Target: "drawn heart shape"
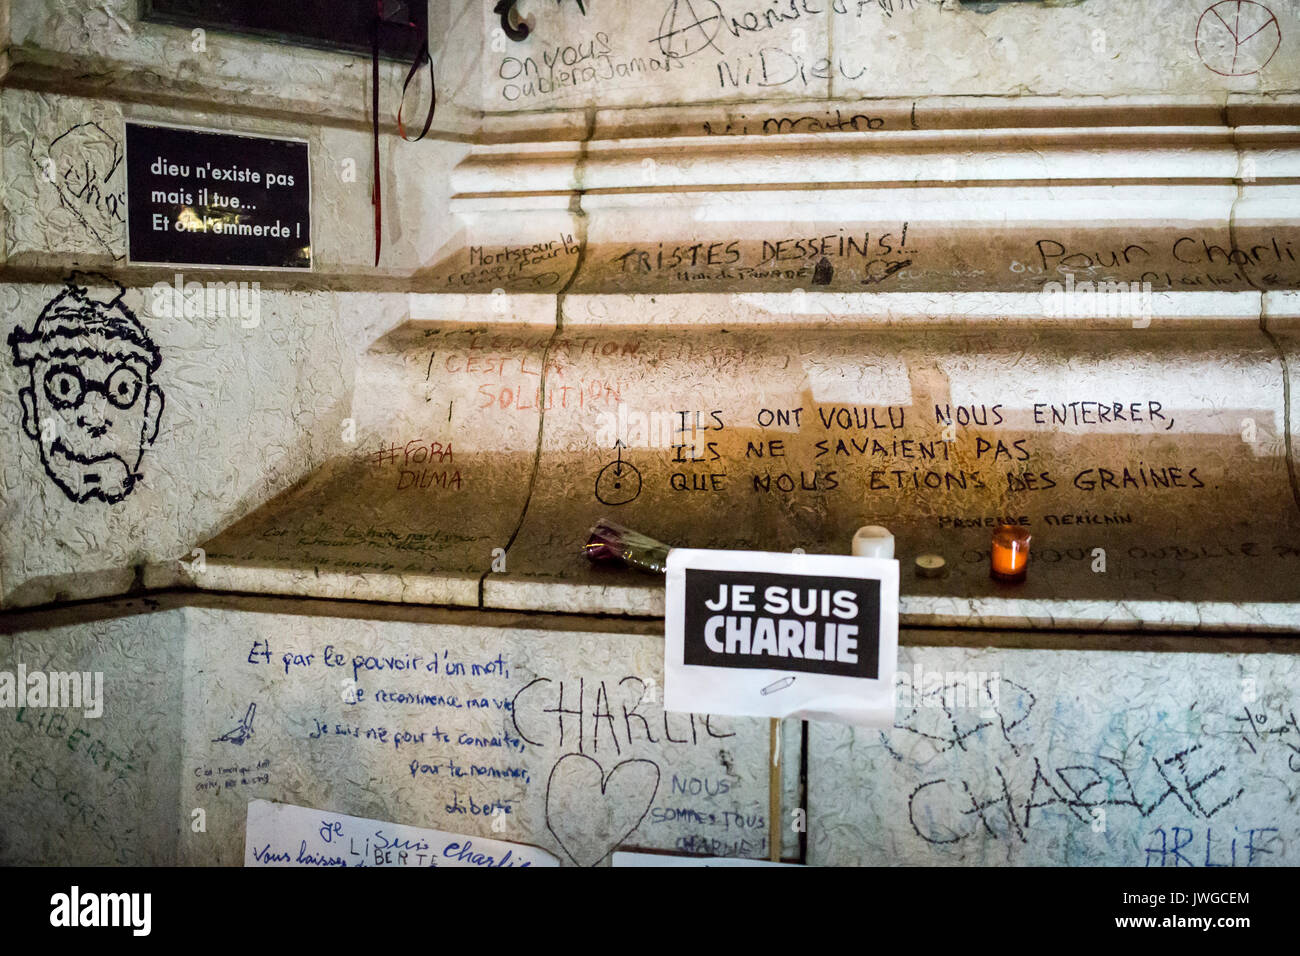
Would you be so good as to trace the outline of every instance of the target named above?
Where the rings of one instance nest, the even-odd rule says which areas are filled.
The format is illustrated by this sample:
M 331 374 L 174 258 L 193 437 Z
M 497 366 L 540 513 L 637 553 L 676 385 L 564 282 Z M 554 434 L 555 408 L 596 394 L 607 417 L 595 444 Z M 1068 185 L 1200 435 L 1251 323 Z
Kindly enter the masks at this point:
M 660 768 L 652 760 L 638 758 L 621 761 L 606 774 L 597 760 L 584 754 L 570 753 L 561 757 L 553 767 L 548 779 L 546 799 L 547 827 L 573 862 L 581 866 L 594 866 L 606 857 L 637 829 L 653 804 L 661 778 Z

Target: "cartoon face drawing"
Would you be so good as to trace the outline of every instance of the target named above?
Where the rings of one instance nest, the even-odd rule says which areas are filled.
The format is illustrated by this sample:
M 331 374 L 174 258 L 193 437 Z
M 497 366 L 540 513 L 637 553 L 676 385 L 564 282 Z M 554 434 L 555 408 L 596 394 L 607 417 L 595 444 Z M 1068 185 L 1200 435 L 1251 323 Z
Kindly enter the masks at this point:
M 47 304 L 30 330 L 15 326 L 8 338 L 15 367 L 30 369 L 29 384 L 20 391 L 23 431 L 36 442 L 47 474 L 70 499 L 81 504 L 96 498 L 109 503 L 119 502 L 131 492 L 140 476 L 139 467 L 145 450 L 156 440 L 165 396 L 152 379 L 161 361 L 160 353 L 134 314 L 122 303 L 123 287 L 105 279 L 117 292 L 109 301 L 96 300 L 74 276 L 60 293 Z

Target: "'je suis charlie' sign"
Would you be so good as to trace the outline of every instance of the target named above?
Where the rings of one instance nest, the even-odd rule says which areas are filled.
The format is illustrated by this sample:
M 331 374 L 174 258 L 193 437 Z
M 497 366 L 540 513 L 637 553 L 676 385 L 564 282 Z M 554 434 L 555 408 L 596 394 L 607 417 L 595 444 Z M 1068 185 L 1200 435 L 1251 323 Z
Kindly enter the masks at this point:
M 829 555 L 675 549 L 668 555 L 664 700 L 666 709 L 730 715 L 831 720 L 865 726 L 893 726 L 898 616 L 898 561 L 890 559 Z

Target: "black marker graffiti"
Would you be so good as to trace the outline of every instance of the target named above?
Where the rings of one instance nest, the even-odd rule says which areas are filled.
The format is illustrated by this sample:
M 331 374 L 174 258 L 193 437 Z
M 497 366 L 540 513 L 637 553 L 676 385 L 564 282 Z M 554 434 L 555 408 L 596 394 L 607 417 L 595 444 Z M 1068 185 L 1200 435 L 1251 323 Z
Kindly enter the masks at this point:
M 585 754 L 569 753 L 560 758 L 553 767 L 548 779 L 545 810 L 547 826 L 561 847 L 574 863 L 581 866 L 595 866 L 621 844 L 638 828 L 654 803 L 661 777 L 660 766 L 651 760 L 639 758 L 621 761 L 607 775 L 595 759 Z M 574 808 L 582 808 L 581 817 L 566 815 Z
M 244 716 L 238 724 L 231 730 L 216 739 L 212 742 L 227 742 L 242 746 L 254 733 L 252 725 L 256 710 L 256 702 L 250 704 Z
M 626 446 L 621 439 L 616 442 L 617 457 L 615 461 L 607 463 L 598 473 L 595 485 L 595 497 L 605 505 L 614 506 L 625 504 L 637 498 L 642 490 L 642 478 L 639 470 L 628 462 L 622 461 L 621 452 Z
M 62 205 L 71 212 L 91 236 L 117 259 L 122 259 L 125 254 L 115 251 L 112 241 L 126 221 L 125 186 L 121 172 L 124 157 L 121 143 L 98 123 L 88 122 L 75 125 L 50 142 L 45 157 L 33 156 L 40 161 L 42 178 L 54 184 Z
M 710 47 L 720 55 L 723 51 L 713 43 L 724 20 L 721 10 L 715 0 L 697 0 L 700 10 L 704 11 L 704 16 L 697 12 L 692 0 L 672 0 L 662 17 L 658 34 L 649 41 L 657 44 L 661 53 L 670 59 L 683 59 Z
M 1001 738 L 1016 756 L 1020 756 L 1020 750 L 1011 733 L 1028 719 L 1037 701 L 1036 696 L 1026 687 L 1006 678 L 989 678 L 980 683 L 971 696 L 980 705 L 976 711 L 966 707 L 966 687 L 959 681 L 951 681 L 926 690 L 914 689 L 912 707 L 898 709 L 894 727 L 928 741 L 940 753 L 956 750 L 967 751 L 967 739 L 978 736 L 986 727 L 997 727 Z M 886 735 L 881 733 L 881 740 L 886 742 Z
M 1243 708 L 1245 717 L 1235 716 L 1233 721 L 1246 723 L 1249 733 L 1243 732 L 1242 741 L 1252 754 L 1257 754 L 1260 748 L 1271 742 L 1276 741 L 1282 744 L 1287 756 L 1287 766 L 1290 771 L 1300 773 L 1300 724 L 1293 709 L 1289 709 L 1274 726 L 1269 727 L 1269 716 L 1261 712 L 1253 712 L 1248 705 Z M 1286 736 L 1294 731 L 1296 735 L 1294 743 Z
M 1013 703 L 1016 713 L 1008 723 L 1009 708 L 993 705 L 1002 738 L 1020 760 L 995 762 L 996 783 L 985 773 L 974 772 L 934 777 L 919 782 L 908 795 L 908 820 L 916 836 L 930 845 L 957 844 L 981 831 L 989 839 L 1028 843 L 1034 825 L 1051 807 L 1085 823 L 1104 818 L 1104 811 L 1123 808 L 1146 820 L 1163 807 L 1177 807 L 1188 816 L 1208 821 L 1243 797 L 1246 788 L 1233 784 L 1224 764 L 1218 762 L 1198 743 L 1168 755 L 1136 738 L 1139 759 L 1101 754 L 1082 763 L 1061 763 L 1022 752 L 1012 741 L 1011 732 L 1028 718 L 1036 698 L 1026 689 L 1003 678 L 1001 684 L 1009 684 L 1022 692 Z M 954 709 L 944 705 L 942 720 L 936 716 L 935 726 L 950 723 L 952 728 L 927 733 L 912 725 L 919 712 L 916 707 L 896 721 L 895 728 L 919 735 L 939 751 L 968 750 L 966 739 L 995 724 L 991 719 L 968 726 L 959 725 Z M 887 752 L 897 760 L 904 759 L 882 734 Z
M 47 304 L 30 330 L 16 326 L 7 337 L 15 367 L 30 369 L 29 384 L 20 390 L 23 431 L 37 443 L 46 473 L 73 502 L 84 503 L 94 498 L 115 504 L 131 493 L 140 477 L 139 466 L 145 451 L 157 438 L 165 395 L 152 379 L 162 359 L 159 351 L 137 318 L 122 302 L 124 287 L 103 276 L 97 282 L 111 286 L 116 294 L 107 301 L 94 298 L 74 274 L 60 293 Z
M 900 260 L 882 260 L 878 259 L 870 261 L 866 268 L 866 277 L 861 280 L 862 284 L 871 284 L 880 282 L 912 264 L 912 259 Z M 879 272 L 872 269 L 879 263 L 883 264 Z

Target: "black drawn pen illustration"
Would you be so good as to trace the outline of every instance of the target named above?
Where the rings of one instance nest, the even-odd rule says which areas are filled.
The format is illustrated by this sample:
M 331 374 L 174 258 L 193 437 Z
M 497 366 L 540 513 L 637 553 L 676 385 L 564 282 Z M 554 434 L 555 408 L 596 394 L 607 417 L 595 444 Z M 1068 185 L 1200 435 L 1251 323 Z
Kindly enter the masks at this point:
M 242 746 L 254 733 L 252 725 L 256 710 L 256 702 L 250 704 L 243 718 L 237 726 L 219 738 L 215 738 L 213 742 L 228 742 Z
M 776 681 L 768 685 L 761 689 L 761 694 L 765 696 L 785 689 L 791 686 L 795 681 L 795 676 L 787 676 Z

